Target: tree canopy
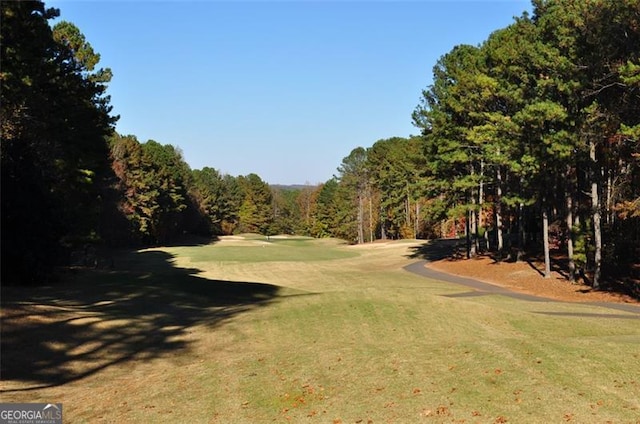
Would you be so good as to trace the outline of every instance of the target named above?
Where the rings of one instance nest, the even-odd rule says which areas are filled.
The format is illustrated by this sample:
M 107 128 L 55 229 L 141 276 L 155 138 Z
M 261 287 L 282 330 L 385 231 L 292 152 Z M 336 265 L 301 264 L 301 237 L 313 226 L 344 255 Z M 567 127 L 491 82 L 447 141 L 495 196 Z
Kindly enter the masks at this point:
M 425 88 L 411 117 L 419 135 L 376 140 L 370 147 L 355 146 L 337 167 L 337 175 L 317 186 L 277 187 L 264 182 L 257 174 L 230 176 L 210 167 L 192 171 L 177 146 L 115 133 L 107 87 L 112 75 L 110 68 L 98 68 L 100 59 L 78 27 L 64 20 L 51 27 L 48 21 L 60 14 L 39 1 L 2 2 L 1 50 L 2 208 L 2 281 L 35 282 L 46 280 L 55 264 L 69 263 L 70 252 L 90 243 L 114 246 L 168 244 L 190 233 L 209 237 L 248 231 L 262 234 L 295 233 L 317 237 L 339 237 L 356 244 L 382 239 L 466 236 L 468 257 L 489 250 L 498 259 L 518 260 L 527 255 L 544 255 L 549 272 L 552 250 L 569 259 L 568 279 L 584 278 L 595 287 L 639 259 L 640 241 L 640 0 L 616 1 L 533 0 L 533 14 L 524 13 L 505 28 L 496 29 L 481 45 L 455 45 L 434 64 L 432 84 Z
M 48 278 L 50 267 L 58 260 L 59 248 L 75 240 L 95 237 L 100 213 L 102 183 L 108 169 L 108 148 L 105 137 L 112 132 L 116 117 L 110 115 L 109 97 L 105 94 L 110 75 L 109 69 L 94 70 L 99 57 L 72 23 L 62 22 L 51 28 L 47 21 L 58 16 L 59 10 L 45 8 L 43 3 L 35 1 L 1 3 L 2 19 L 0 45 L 2 62 L 0 112 L 2 127 L 1 169 L 2 175 L 2 279 L 32 282 Z

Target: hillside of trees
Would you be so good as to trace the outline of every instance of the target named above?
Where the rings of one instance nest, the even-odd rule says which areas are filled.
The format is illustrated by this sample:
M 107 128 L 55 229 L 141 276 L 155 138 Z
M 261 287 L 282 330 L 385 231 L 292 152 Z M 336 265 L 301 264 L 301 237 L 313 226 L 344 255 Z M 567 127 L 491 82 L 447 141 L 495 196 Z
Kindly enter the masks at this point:
M 533 0 L 533 15 L 523 14 L 507 27 L 493 32 L 480 46 L 456 45 L 433 66 L 433 83 L 424 89 L 415 111 L 406 113 L 419 131 L 419 135 L 378 140 L 370 147 L 354 147 L 337 167 L 337 175 L 318 186 L 290 187 L 270 186 L 255 174 L 240 176 L 223 175 L 213 167 L 190 169 L 178 147 L 116 133 L 107 88 L 112 70 L 96 68 L 100 58 L 72 22 L 48 23 L 60 13 L 38 1 L 2 2 L 1 51 L 2 187 L 2 282 L 24 284 L 48 282 L 56 266 L 72 263 L 77 250 L 176 243 L 188 234 L 206 237 L 247 232 L 341 238 L 353 243 L 402 238 L 466 237 L 466 256 L 490 252 L 499 260 L 518 260 L 533 255 L 544 256 L 549 274 L 553 256 L 566 258 L 568 280 L 583 279 L 596 288 L 603 288 L 613 279 L 622 279 L 628 292 L 640 293 L 632 277 L 638 271 L 640 251 L 640 0 L 605 0 L 577 2 L 566 0 Z

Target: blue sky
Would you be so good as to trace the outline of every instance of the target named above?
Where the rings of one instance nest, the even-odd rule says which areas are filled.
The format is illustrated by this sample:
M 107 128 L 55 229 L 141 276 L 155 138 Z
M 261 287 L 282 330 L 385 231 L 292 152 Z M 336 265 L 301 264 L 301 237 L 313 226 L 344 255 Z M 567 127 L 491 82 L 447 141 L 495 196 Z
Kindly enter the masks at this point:
M 459 44 L 480 44 L 491 32 L 511 24 L 514 17 L 531 10 L 530 0 L 474 1 L 243 1 L 45 1 L 45 6 L 60 8 L 61 18 L 77 25 L 101 57 L 100 67 L 111 67 L 114 76 L 108 90 L 115 113 L 121 116 L 116 128 L 119 133 L 136 135 L 141 142 L 151 139 L 179 147 L 193 170 L 208 166 L 233 176 L 255 173 L 270 184 L 317 184 L 330 179 L 345 156 L 355 147 L 368 147 L 380 139 L 419 133 L 411 121 L 411 113 L 419 102 L 422 90 L 432 83 L 432 69 L 438 59 Z

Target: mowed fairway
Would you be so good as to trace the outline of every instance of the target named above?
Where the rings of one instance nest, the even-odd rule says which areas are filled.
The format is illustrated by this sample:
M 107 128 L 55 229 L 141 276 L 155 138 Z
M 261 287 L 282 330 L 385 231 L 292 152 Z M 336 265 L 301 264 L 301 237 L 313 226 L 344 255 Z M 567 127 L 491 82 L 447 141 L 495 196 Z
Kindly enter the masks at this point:
M 150 249 L 118 256 L 114 271 L 81 271 L 65 286 L 34 290 L 9 290 L 3 295 L 2 402 L 63 402 L 65 422 L 149 423 L 153 422 L 198 423 L 412 423 L 419 422 L 498 423 L 640 423 L 640 321 L 637 314 L 590 305 L 549 302 L 528 302 L 498 295 L 460 296 L 470 289 L 427 279 L 403 270 L 422 242 L 393 242 L 351 247 L 334 240 L 235 236 L 211 244 Z

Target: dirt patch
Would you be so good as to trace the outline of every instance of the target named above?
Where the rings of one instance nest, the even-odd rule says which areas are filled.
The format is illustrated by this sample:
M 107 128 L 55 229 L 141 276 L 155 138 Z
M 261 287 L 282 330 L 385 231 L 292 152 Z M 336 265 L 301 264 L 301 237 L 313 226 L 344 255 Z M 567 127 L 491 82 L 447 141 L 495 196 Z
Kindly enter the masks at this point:
M 582 284 L 572 284 L 560 273 L 553 270 L 551 278 L 545 279 L 542 273 L 544 268 L 543 264 L 536 262 L 497 262 L 491 258 L 482 256 L 472 259 L 441 259 L 430 262 L 428 266 L 438 271 L 471 278 L 507 288 L 511 290 L 538 296 L 570 302 L 599 302 L 632 303 L 639 304 L 639 301 L 628 295 L 603 291 L 593 291 L 590 286 Z

